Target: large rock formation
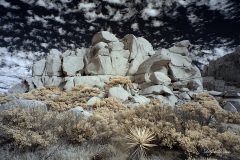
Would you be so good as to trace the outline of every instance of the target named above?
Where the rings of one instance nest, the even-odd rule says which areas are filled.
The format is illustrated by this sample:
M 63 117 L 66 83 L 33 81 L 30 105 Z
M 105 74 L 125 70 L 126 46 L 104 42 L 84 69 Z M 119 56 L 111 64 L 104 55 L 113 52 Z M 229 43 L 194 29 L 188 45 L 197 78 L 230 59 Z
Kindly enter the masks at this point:
M 230 54 L 228 54 L 222 57 L 217 59 L 218 60 L 213 60 L 209 62 L 209 66 L 206 66 L 204 70 L 204 76 L 211 76 L 215 78 L 216 79 L 221 79 L 227 81 L 229 81 L 240 82 L 240 46 L 238 46 L 234 52 Z
M 192 45 L 187 40 L 176 43 L 172 48 L 154 51 L 152 46 L 146 39 L 132 35 L 126 35 L 123 39 L 119 39 L 112 34 L 106 31 L 102 31 L 93 36 L 92 43 L 92 47 L 88 49 L 84 48 L 73 51 L 68 50 L 62 53 L 55 49 L 52 49 L 46 58 L 39 61 L 34 62 L 32 70 L 32 77 L 27 78 L 26 81 L 30 90 L 43 86 L 57 86 L 66 90 L 69 90 L 75 86 L 81 84 L 85 84 L 96 87 L 103 88 L 110 79 L 116 76 L 128 76 L 133 83 L 134 88 L 127 88 L 117 87 L 109 89 L 108 96 L 117 98 L 123 102 L 127 102 L 130 98 L 134 102 L 138 102 L 140 97 L 141 101 L 147 102 L 149 98 L 157 98 L 173 107 L 179 98 L 189 100 L 191 96 L 188 92 L 202 92 L 202 78 L 199 70 L 192 62 L 188 55 L 189 54 L 188 47 Z

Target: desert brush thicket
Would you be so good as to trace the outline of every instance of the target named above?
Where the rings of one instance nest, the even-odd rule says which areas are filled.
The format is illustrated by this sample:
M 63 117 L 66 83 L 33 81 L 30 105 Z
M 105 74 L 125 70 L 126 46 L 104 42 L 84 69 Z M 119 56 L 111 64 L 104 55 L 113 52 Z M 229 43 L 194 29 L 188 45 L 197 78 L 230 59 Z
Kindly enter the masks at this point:
M 240 135 L 231 131 L 224 129 L 223 124 L 229 123 L 240 124 L 240 116 L 239 112 L 229 112 L 222 109 L 214 97 L 205 93 L 196 95 L 192 101 L 185 104 L 178 108 L 173 108 L 165 105 L 155 99 L 151 99 L 150 103 L 133 108 L 129 108 L 119 101 L 113 98 L 106 98 L 97 102 L 92 106 L 86 106 L 87 100 L 101 92 L 98 88 L 94 88 L 82 85 L 80 85 L 69 91 L 61 91 L 56 88 L 50 87 L 43 87 L 28 93 L 16 95 L 19 97 L 44 101 L 48 104 L 49 110 L 45 111 L 39 108 L 27 109 L 21 109 L 16 106 L 0 112 L 0 145 L 11 144 L 18 147 L 23 150 L 30 148 L 45 148 L 60 141 L 64 141 L 72 144 L 79 143 L 112 144 L 117 150 L 121 150 L 127 147 L 119 148 L 116 144 L 120 144 L 124 145 L 128 143 L 137 144 L 135 147 L 123 151 L 131 154 L 136 151 L 136 147 L 145 143 L 133 138 L 129 141 L 125 137 L 140 131 L 150 135 L 151 139 L 146 142 L 150 146 L 154 146 L 153 149 L 141 146 L 143 152 L 147 148 L 156 152 L 167 148 L 182 151 L 186 157 L 213 156 L 220 156 L 227 153 L 239 153 L 240 149 Z M 80 105 L 93 113 L 88 117 L 72 112 L 66 112 L 65 110 Z

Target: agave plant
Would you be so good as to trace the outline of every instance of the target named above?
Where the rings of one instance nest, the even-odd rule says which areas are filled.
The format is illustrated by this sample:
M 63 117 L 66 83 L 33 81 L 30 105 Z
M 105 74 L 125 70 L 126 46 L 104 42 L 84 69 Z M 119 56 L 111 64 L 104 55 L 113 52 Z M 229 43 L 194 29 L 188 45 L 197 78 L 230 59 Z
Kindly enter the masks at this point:
M 144 127 L 145 128 L 141 128 L 135 127 L 137 128 L 130 128 L 130 134 L 126 136 L 126 139 L 131 142 L 126 143 L 130 146 L 127 148 L 134 148 L 134 150 L 129 157 L 131 159 L 135 159 L 133 158 L 139 159 L 146 156 L 146 150 L 148 150 L 150 146 L 151 147 L 156 146 L 156 145 L 151 143 L 151 141 L 155 140 L 155 133 L 150 131 L 150 130 Z

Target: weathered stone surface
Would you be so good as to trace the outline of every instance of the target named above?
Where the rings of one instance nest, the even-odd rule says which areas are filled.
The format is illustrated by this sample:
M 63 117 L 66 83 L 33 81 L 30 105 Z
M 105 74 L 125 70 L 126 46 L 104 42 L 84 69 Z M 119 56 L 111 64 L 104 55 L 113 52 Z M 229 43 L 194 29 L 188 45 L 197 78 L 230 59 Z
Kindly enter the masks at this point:
M 187 92 L 191 91 L 187 88 L 182 88 L 178 90 L 181 92 Z
M 183 81 L 187 81 L 191 79 L 192 78 L 201 78 L 201 74 L 199 70 L 196 66 L 190 67 L 179 67 L 179 66 L 177 67 L 171 64 L 169 64 L 170 70 L 170 78 L 174 81 L 179 81 L 179 80 Z
M 12 107 L 16 107 L 24 109 L 40 109 L 44 111 L 47 111 L 48 110 L 46 104 L 44 102 L 35 100 L 30 100 L 20 99 L 16 99 L 14 100 L 13 100 L 4 104 L 0 105 L 0 112 L 4 110 L 8 109 Z
M 71 56 L 75 56 L 75 52 L 70 50 L 66 50 L 65 52 L 61 54 L 62 59 L 64 57 Z
M 148 94 L 163 95 L 173 95 L 172 91 L 167 87 L 162 85 L 153 85 L 155 86 L 151 86 L 142 90 L 140 93 L 140 94 L 144 95 Z
M 117 99 L 121 101 L 122 102 L 124 102 L 128 100 L 128 97 L 130 97 L 130 94 L 125 90 L 121 87 L 113 87 L 111 88 L 110 88 L 108 93 L 108 97 L 112 97 Z
M 235 97 L 240 99 L 240 92 L 236 90 L 230 90 L 232 91 L 228 91 L 224 92 L 224 96 L 225 98 L 230 97 Z
M 61 58 L 59 56 L 55 55 L 48 55 L 46 61 L 46 72 L 48 76 L 60 76 L 62 75 L 61 70 L 61 66 L 62 66 L 61 62 Z
M 46 76 L 42 77 L 42 79 L 44 86 L 61 86 L 59 85 L 63 82 L 63 78 L 62 77 L 52 76 L 48 77 L 50 76 Z
M 191 44 L 189 40 L 184 40 L 179 42 L 178 42 L 174 44 L 175 46 L 180 47 L 187 47 L 191 46 Z
M 139 88 L 142 90 L 143 90 L 151 86 L 157 85 L 155 83 L 151 82 L 145 82 L 147 83 L 143 83 L 139 84 Z
M 189 88 L 191 90 L 198 92 L 202 92 L 203 90 L 202 82 L 202 78 L 200 77 L 198 78 L 194 78 L 189 81 L 188 80 L 187 88 Z
M 207 93 L 211 94 L 209 95 L 217 96 L 221 96 L 222 94 L 222 92 L 217 92 L 219 91 L 210 90 L 212 91 L 207 91 Z
M 36 77 L 32 77 L 32 81 L 35 87 L 36 88 L 40 88 L 38 87 L 44 86 L 44 82 L 42 81 L 42 77 L 38 76 L 34 76 Z
M 75 56 L 66 56 L 68 57 L 64 57 L 63 60 L 62 66 L 63 72 L 66 76 L 72 76 L 76 75 L 76 73 L 81 71 L 84 67 L 83 57 Z
M 114 42 L 118 42 L 119 40 L 111 33 L 107 31 L 100 31 L 102 32 L 97 32 L 99 33 L 95 34 L 92 40 L 92 45 L 93 45 L 99 42 L 107 42 L 105 43 Z
M 89 117 L 91 114 L 92 113 L 86 110 L 82 107 L 80 106 L 76 106 L 78 107 L 71 108 L 71 109 L 64 112 L 62 114 L 70 113 L 71 112 L 76 114 L 80 116 L 83 115 L 87 117 Z
M 208 76 L 212 76 L 216 79 L 222 78 L 223 80 L 228 81 L 240 82 L 240 62 L 239 64 L 240 58 L 240 46 L 238 46 L 234 52 L 230 54 L 227 54 L 222 57 L 217 59 L 218 60 L 213 60 L 209 62 L 209 65 L 206 72 Z
M 124 44 L 121 42 L 112 42 L 108 43 L 108 48 L 112 51 L 117 51 L 124 50 Z
M 136 75 L 145 73 L 147 72 L 148 74 L 151 70 L 153 72 L 157 71 L 163 67 L 161 66 L 167 66 L 169 64 L 170 60 L 171 59 L 167 57 L 167 56 L 159 54 L 155 53 L 157 54 L 155 54 L 143 62 L 139 67 L 136 73 Z
M 92 59 L 91 63 L 89 63 L 86 67 L 85 72 L 89 75 L 110 75 L 112 72 L 111 60 L 109 56 L 104 56 L 98 55 L 98 56 L 93 59 Z
M 121 50 L 123 51 L 112 51 L 111 54 L 112 67 L 113 71 L 113 75 L 124 75 L 122 76 L 126 75 L 129 65 L 128 64 L 129 51 L 125 50 Z
M 84 84 L 88 85 L 92 87 L 97 86 L 103 88 L 112 76 L 108 75 L 101 75 L 97 76 L 84 76 L 76 77 L 74 78 L 74 82 L 75 86 L 77 85 Z
M 145 104 L 150 102 L 150 99 L 145 97 L 146 96 L 139 95 L 134 96 L 132 98 L 134 103 Z
M 230 102 L 227 102 L 226 106 L 225 104 L 223 108 L 225 109 L 224 110 L 230 111 L 233 112 L 237 112 L 237 110 L 234 105 Z
M 77 57 L 78 56 L 83 57 L 89 52 L 89 48 L 77 48 L 75 52 L 77 53 L 75 53 Z
M 87 105 L 90 105 L 91 106 L 96 103 L 96 102 L 102 100 L 98 97 L 94 97 L 90 98 L 87 102 Z
M 192 99 L 190 93 L 202 92 L 202 81 L 199 69 L 193 64 L 191 59 L 188 56 L 188 49 L 191 45 L 188 40 L 182 41 L 174 44 L 174 46 L 168 49 L 162 49 L 155 53 L 151 44 L 146 39 L 129 34 L 119 41 L 114 35 L 106 31 L 101 31 L 94 36 L 92 40 L 92 47 L 77 49 L 74 51 L 68 50 L 62 53 L 55 49 L 51 50 L 46 60 L 42 60 L 35 63 L 33 74 L 33 77 L 27 79 L 26 81 L 30 90 L 42 86 L 57 86 L 65 90 L 69 90 L 75 86 L 81 84 L 88 85 L 94 87 L 103 88 L 112 76 L 131 76 L 132 83 L 136 84 L 134 88 L 123 84 L 116 87 L 111 88 L 108 93 L 101 93 L 100 98 L 106 98 L 107 96 L 116 98 L 123 102 L 128 103 L 136 104 L 149 101 L 149 99 L 144 96 L 151 96 L 159 99 L 165 103 L 174 106 L 177 101 L 176 95 L 183 99 L 182 101 Z M 90 105 L 94 102 L 89 101 Z M 172 90 L 176 91 L 173 94 Z
M 214 90 L 222 92 L 226 91 L 225 90 L 225 81 L 223 80 L 215 80 L 214 83 Z
M 94 58 L 91 61 L 86 67 L 85 71 L 87 74 L 94 75 L 126 75 L 126 74 L 128 67 L 128 63 L 129 51 L 125 50 L 120 50 L 122 51 L 112 51 L 110 55 L 108 56 L 104 56 L 98 55 Z
M 89 54 L 87 54 L 88 58 L 89 59 L 90 59 L 97 55 L 98 51 L 102 49 L 107 49 L 108 51 L 108 44 L 104 42 L 100 42 L 96 43 L 93 47 L 91 47 Z M 108 54 L 106 55 L 109 55 L 109 51 Z
M 14 94 L 25 93 L 28 91 L 28 87 L 26 83 L 22 82 L 23 83 L 18 83 L 13 86 L 9 89 L 8 88 L 8 93 Z
M 191 100 L 191 97 L 185 92 L 183 92 L 179 94 L 179 98 L 185 100 Z
M 122 40 L 122 41 L 124 44 L 124 49 L 126 49 L 130 51 L 130 56 L 128 60 L 129 60 L 130 64 L 129 69 L 127 75 L 133 75 L 137 72 L 138 68 L 144 60 L 146 60 L 149 56 L 154 54 L 155 53 L 151 44 L 145 39 L 141 37 L 138 38 L 131 34 L 127 34 Z
M 37 61 L 33 63 L 32 71 L 32 75 L 35 76 L 42 76 L 44 72 L 46 63 L 46 60 L 44 59 Z
M 214 77 L 208 76 L 207 77 L 203 77 L 203 88 L 209 90 L 214 90 L 215 88 L 215 81 Z
M 159 54 L 155 54 L 149 58 L 142 63 L 139 67 L 136 73 L 135 78 L 136 83 L 150 82 L 150 75 L 154 72 L 160 70 L 158 69 L 162 69 L 163 66 L 167 68 L 168 64 L 170 61 L 171 60 L 167 57 L 163 55 Z
M 51 49 L 49 53 L 49 55 L 52 55 L 60 57 L 62 53 L 58 50 L 56 49 Z
M 63 89 L 66 90 L 70 90 L 75 86 L 74 83 L 74 77 L 65 77 L 63 80 L 65 84 L 64 83 Z
M 174 82 L 170 85 L 172 85 L 173 89 L 177 90 L 181 90 L 179 89 L 187 87 L 188 82 L 186 81 L 176 81 L 178 82 Z
M 169 51 L 176 53 L 177 53 L 184 56 L 189 55 L 188 49 L 185 47 L 180 47 L 174 46 L 170 48 L 169 47 Z
M 170 84 L 171 82 L 171 80 L 168 76 L 161 72 L 153 72 L 150 77 L 150 79 L 153 83 L 158 84 L 166 85 L 166 86 Z

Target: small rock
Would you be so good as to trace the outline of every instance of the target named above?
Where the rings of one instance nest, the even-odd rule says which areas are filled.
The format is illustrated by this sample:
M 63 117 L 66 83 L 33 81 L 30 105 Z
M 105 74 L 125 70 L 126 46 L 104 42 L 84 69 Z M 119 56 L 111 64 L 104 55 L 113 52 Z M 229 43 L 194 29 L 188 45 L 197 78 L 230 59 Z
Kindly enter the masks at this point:
M 211 94 L 209 95 L 217 96 L 221 96 L 222 94 L 222 92 L 215 91 L 211 90 L 213 91 L 207 91 L 207 93 Z
M 25 93 L 29 90 L 28 89 L 27 83 L 26 85 L 23 81 L 22 83 L 18 83 L 13 86 L 9 89 L 8 90 L 9 93 L 14 94 Z
M 179 81 L 177 82 L 173 82 L 172 85 L 173 89 L 178 90 L 182 89 L 180 88 L 185 88 L 187 86 L 187 82 L 185 81 Z
M 237 112 L 237 110 L 234 105 L 230 102 L 226 102 L 228 103 L 223 107 L 224 109 L 225 110 L 233 112 Z
M 130 95 L 128 92 L 121 87 L 113 87 L 109 89 L 108 97 L 112 97 L 117 99 L 121 101 L 122 102 L 126 101 Z
M 150 79 L 150 80 L 156 84 L 160 84 L 168 86 L 166 85 L 169 85 L 171 83 L 171 79 L 166 75 L 163 73 L 159 72 L 155 72 L 151 74 Z
M 0 111 L 2 111 L 8 109 L 12 107 L 17 107 L 23 109 L 40 109 L 44 111 L 47 111 L 48 110 L 46 104 L 44 102 L 36 100 L 30 100 L 20 99 L 16 99 L 14 100 L 13 100 L 4 104 L 0 105 Z
M 150 101 L 150 99 L 149 99 L 144 96 L 140 95 L 137 95 L 132 97 L 133 98 L 133 102 L 143 104 L 149 103 Z
M 175 44 L 174 45 L 178 47 L 187 47 L 191 46 L 191 44 L 189 40 L 184 40 L 179 42 L 178 42 Z
M 71 90 L 74 86 L 74 77 L 65 77 L 64 80 L 65 84 L 63 88 L 65 89 L 63 90 Z
M 102 100 L 98 97 L 93 97 L 89 99 L 86 104 L 91 106 L 96 103 L 96 102 Z
M 187 88 L 182 88 L 178 91 L 183 92 L 188 92 L 191 91 Z
M 92 114 L 88 111 L 83 109 L 85 108 L 82 108 L 84 107 L 78 106 L 74 108 L 72 108 L 69 110 L 64 112 L 72 112 L 77 114 L 78 115 L 83 115 L 87 117 L 88 117 Z
M 84 68 L 83 57 L 73 56 L 66 56 L 68 57 L 64 57 L 63 60 L 62 67 L 63 71 L 66 76 L 75 76 L 77 72 L 79 72 Z
M 165 96 L 159 95 L 155 95 L 152 94 L 148 96 L 151 97 L 155 98 L 159 100 L 163 103 L 172 107 L 174 107 L 178 100 L 175 95 Z
M 46 63 L 46 60 L 44 59 L 37 61 L 33 63 L 32 71 L 32 75 L 35 76 L 42 76 L 44 72 Z
M 102 41 L 103 42 L 109 43 L 110 42 L 118 42 L 119 40 L 111 33 L 107 31 L 100 31 L 102 32 L 97 32 L 99 33 L 95 34 L 92 40 L 92 45 L 96 44 L 97 43 Z
M 174 46 L 170 48 L 169 47 L 169 51 L 180 54 L 184 56 L 188 56 L 189 54 L 189 52 L 187 48 L 185 47 L 180 47 Z
M 167 87 L 162 85 L 153 85 L 155 86 L 151 86 L 145 89 L 140 92 L 142 95 L 150 94 L 161 95 L 173 95 L 172 91 Z
M 231 91 L 228 91 L 224 93 L 224 97 L 240 97 L 240 92 L 235 90 Z
M 187 100 L 191 100 L 191 97 L 185 92 L 183 92 L 179 94 L 179 98 L 182 99 Z
M 108 42 L 108 47 L 113 51 L 117 51 L 125 49 L 124 48 L 124 44 L 121 42 L 110 42 L 109 44 Z

